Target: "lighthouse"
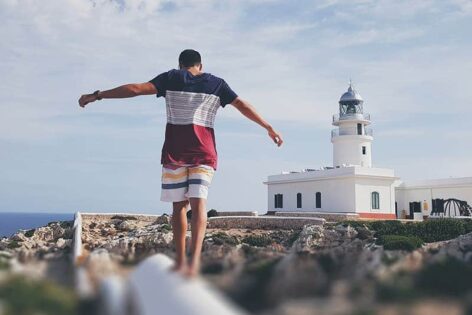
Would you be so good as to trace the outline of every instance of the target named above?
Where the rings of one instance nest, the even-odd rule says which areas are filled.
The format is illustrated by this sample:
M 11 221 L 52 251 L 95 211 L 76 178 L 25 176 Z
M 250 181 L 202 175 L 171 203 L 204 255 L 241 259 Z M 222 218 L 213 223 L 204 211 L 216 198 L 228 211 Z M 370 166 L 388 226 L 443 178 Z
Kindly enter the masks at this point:
M 355 90 L 350 82 L 348 89 L 341 97 L 339 101 L 339 113 L 334 115 L 333 114 L 332 125 L 336 127 L 331 133 L 331 141 L 333 145 L 333 167 L 338 168 L 342 167 L 357 166 L 372 168 L 372 148 L 373 134 L 372 129 L 366 127 L 371 123 L 370 118 L 370 114 L 364 113 L 363 106 L 364 101 L 360 94 Z
M 268 187 L 268 211 L 290 212 L 311 211 L 322 217 L 329 214 L 328 219 L 336 217 L 343 220 L 355 218 L 378 219 L 393 219 L 397 217 L 395 202 L 395 188 L 399 179 L 395 175 L 393 169 L 374 167 L 372 163 L 372 151 L 373 133 L 369 126 L 371 122 L 370 115 L 364 112 L 364 100 L 351 83 L 339 99 L 339 113 L 332 116 L 332 124 L 335 128 L 331 133 L 331 140 L 333 148 L 333 165 L 316 168 L 307 168 L 300 171 L 287 171 L 280 174 L 268 176 L 266 183 Z

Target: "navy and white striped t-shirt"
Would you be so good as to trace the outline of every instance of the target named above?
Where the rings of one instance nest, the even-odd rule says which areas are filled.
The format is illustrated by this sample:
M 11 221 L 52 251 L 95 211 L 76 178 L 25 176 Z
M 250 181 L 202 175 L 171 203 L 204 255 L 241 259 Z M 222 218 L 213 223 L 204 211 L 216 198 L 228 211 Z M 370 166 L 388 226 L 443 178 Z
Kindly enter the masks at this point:
M 170 70 L 159 75 L 150 81 L 157 89 L 157 97 L 164 96 L 166 101 L 167 121 L 165 139 L 162 151 L 161 164 L 189 165 L 207 165 L 216 169 L 217 163 L 217 153 L 213 127 L 217 110 L 232 102 L 237 96 L 223 79 L 207 73 L 194 76 L 188 70 Z

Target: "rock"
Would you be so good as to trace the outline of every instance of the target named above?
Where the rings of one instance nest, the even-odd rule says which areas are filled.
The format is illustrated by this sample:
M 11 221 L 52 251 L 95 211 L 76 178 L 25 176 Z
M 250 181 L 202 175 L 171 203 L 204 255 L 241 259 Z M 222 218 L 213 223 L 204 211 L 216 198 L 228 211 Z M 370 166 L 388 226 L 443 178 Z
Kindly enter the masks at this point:
M 9 241 L 8 238 L 2 238 L 0 241 L 0 251 L 2 251 L 8 248 Z
M 64 236 L 65 232 L 65 229 L 60 226 L 60 224 L 55 224 L 52 228 L 53 235 L 53 239 L 55 240 Z
M 472 252 L 472 233 L 467 233 L 469 234 L 459 236 L 457 239 L 458 245 L 461 251 L 464 252 Z
M 300 255 L 299 253 L 293 252 L 281 260 L 275 267 L 268 285 L 268 294 L 270 302 L 274 302 L 292 298 L 302 298 L 327 289 L 329 282 L 329 278 L 317 261 L 313 259 L 313 255 L 304 253 Z
M 111 274 L 116 274 L 118 268 L 117 263 L 113 261 L 111 256 L 109 252 L 104 248 L 94 250 L 86 259 L 85 266 L 89 273 L 93 281 L 98 283 L 99 279 Z
M 122 231 L 130 231 L 134 229 L 136 229 L 136 225 L 131 223 L 128 221 L 123 221 L 118 225 L 118 229 Z
M 53 241 L 54 239 L 54 234 L 51 228 L 49 227 L 41 227 L 37 229 L 36 228 L 35 234 L 33 238 L 36 240 L 44 241 L 46 242 Z
M 298 238 L 294 243 L 292 247 L 296 252 L 311 252 L 316 247 L 320 245 L 324 230 L 323 226 L 317 225 L 305 225 Z
M 22 232 L 18 232 L 20 233 L 15 233 L 10 239 L 13 241 L 22 242 L 28 239 L 26 237 Z
M 56 242 L 56 247 L 60 249 L 62 249 L 66 246 L 66 242 L 63 238 L 59 238 Z
M 374 232 L 364 227 L 358 227 L 357 230 L 358 234 L 357 235 L 358 238 L 362 240 L 369 240 L 373 239 L 374 235 Z
M 335 227 L 335 231 L 339 232 L 344 237 L 349 238 L 351 239 L 356 237 L 358 233 L 354 228 L 349 225 L 345 226 L 341 224 Z
M 35 251 L 27 249 L 22 249 L 24 248 L 20 249 L 17 255 L 19 262 L 20 262 L 24 264 L 30 261 L 34 258 L 35 254 Z
M 101 229 L 101 232 L 100 230 L 102 236 L 111 236 L 116 235 L 116 230 L 112 227 L 105 227 Z M 130 224 L 125 221 L 122 223 L 125 223 Z
M 171 224 L 171 221 L 170 216 L 169 216 L 165 214 L 160 216 L 159 216 L 153 224 Z

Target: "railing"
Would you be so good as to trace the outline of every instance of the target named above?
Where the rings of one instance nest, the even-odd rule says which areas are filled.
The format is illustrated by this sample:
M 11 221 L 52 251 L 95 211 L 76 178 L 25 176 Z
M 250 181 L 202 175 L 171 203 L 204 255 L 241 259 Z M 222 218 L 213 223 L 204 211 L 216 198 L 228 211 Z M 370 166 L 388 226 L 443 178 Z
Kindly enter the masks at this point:
M 370 113 L 357 113 L 355 114 L 344 114 L 340 116 L 339 114 L 334 114 L 332 118 L 333 123 L 338 122 L 341 120 L 366 120 L 370 121 L 371 119 Z
M 359 135 L 357 131 L 357 129 L 345 129 L 341 130 L 336 128 L 331 131 L 331 138 L 339 136 L 352 135 Z M 366 128 L 363 134 L 359 134 L 361 135 L 368 136 L 373 136 L 373 130 L 370 128 Z

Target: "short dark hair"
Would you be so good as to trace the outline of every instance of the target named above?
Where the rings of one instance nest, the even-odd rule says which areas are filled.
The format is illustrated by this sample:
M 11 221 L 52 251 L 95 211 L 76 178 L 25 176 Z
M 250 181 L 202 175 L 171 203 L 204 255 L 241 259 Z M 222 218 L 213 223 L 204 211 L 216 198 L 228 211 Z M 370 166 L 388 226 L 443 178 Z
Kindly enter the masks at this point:
M 186 68 L 201 64 L 201 57 L 200 53 L 192 49 L 187 49 L 183 51 L 182 51 L 179 56 L 179 65 Z

